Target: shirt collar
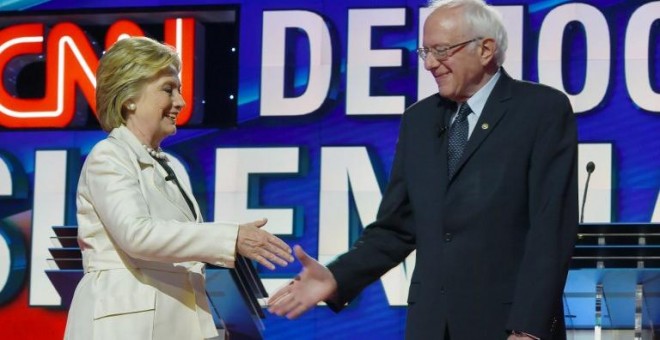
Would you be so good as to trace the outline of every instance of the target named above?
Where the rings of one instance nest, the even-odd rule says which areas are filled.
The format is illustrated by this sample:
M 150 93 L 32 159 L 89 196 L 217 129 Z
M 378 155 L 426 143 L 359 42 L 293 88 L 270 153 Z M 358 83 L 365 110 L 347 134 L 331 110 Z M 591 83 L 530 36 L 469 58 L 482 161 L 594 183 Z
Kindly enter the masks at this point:
M 110 138 L 115 138 L 122 141 L 128 145 L 137 156 L 139 161 L 144 164 L 154 164 L 155 162 L 151 156 L 143 146 L 139 139 L 123 124 L 118 127 L 113 129 L 110 133 Z
M 482 112 L 488 98 L 501 74 L 501 69 L 498 70 L 485 85 L 481 88 L 471 97 L 466 101 L 475 115 L 478 120 Z

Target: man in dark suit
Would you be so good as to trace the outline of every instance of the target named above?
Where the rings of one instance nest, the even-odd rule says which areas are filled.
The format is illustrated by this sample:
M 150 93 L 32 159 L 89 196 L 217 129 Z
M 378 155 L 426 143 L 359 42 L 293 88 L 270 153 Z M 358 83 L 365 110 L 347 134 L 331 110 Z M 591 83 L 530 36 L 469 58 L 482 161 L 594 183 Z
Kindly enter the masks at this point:
M 297 245 L 296 254 L 303 264 L 303 270 L 298 277 L 271 297 L 271 312 L 294 318 L 324 299 L 335 310 L 339 310 L 365 287 L 402 261 L 416 248 L 417 258 L 409 292 L 406 337 L 410 339 L 561 339 L 566 337 L 562 299 L 562 294 L 577 231 L 578 219 L 576 158 L 577 136 L 574 117 L 569 101 L 563 93 L 543 85 L 514 80 L 501 68 L 507 43 L 506 32 L 495 10 L 478 0 L 455 0 L 432 5 L 434 9 L 425 22 L 422 48 L 417 50 L 426 68 L 437 81 L 439 92 L 412 105 L 403 115 L 390 181 L 382 201 L 376 221 L 367 227 L 352 249 L 325 267 L 309 257 Z

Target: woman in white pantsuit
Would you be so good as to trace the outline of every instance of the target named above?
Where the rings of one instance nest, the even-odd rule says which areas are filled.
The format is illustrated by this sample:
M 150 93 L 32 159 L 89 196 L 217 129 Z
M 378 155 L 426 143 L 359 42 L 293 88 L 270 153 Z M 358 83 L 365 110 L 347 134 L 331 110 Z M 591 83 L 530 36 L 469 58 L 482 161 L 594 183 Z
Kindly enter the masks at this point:
M 180 92 L 180 60 L 175 49 L 148 38 L 134 37 L 116 42 L 102 57 L 97 72 L 97 111 L 103 130 L 110 132 L 108 138 L 98 143 L 88 155 L 79 178 L 77 198 L 78 240 L 82 253 L 85 273 L 75 292 L 69 313 L 65 335 L 65 339 L 205 339 L 218 337 L 205 292 L 204 263 L 227 267 L 233 267 L 236 252 L 273 269 L 275 264 L 284 266 L 293 260 L 289 245 L 260 228 L 267 222 L 260 220 L 241 225 L 221 222 L 204 223 L 188 182 L 182 179 L 184 170 L 170 162 L 159 146 L 164 138 L 176 132 L 176 117 L 185 104 Z

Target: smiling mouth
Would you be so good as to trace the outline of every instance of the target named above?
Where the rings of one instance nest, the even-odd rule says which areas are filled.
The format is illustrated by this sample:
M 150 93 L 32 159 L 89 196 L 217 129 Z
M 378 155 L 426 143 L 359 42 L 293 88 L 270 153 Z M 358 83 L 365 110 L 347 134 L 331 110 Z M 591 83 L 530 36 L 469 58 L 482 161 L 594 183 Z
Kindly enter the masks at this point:
M 173 124 L 176 124 L 177 114 L 169 114 L 167 117 L 171 120 Z
M 435 76 L 436 83 L 439 85 L 446 80 L 449 75 L 450 77 L 450 73 L 445 73 Z

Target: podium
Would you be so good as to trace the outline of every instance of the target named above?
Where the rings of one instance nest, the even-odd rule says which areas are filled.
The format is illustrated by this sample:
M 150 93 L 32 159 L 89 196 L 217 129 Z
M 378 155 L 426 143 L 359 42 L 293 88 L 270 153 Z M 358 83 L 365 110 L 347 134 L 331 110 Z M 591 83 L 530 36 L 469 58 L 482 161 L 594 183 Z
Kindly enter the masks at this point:
M 230 336 L 230 340 L 241 339 L 262 339 L 264 327 L 262 320 L 265 316 L 260 301 L 268 297 L 267 293 L 251 261 L 242 256 L 237 255 L 234 269 L 211 266 L 207 266 L 206 275 L 206 289 L 216 326 L 221 325 Z
M 231 340 L 243 340 L 262 339 L 264 327 L 262 320 L 265 316 L 260 302 L 267 297 L 267 293 L 260 279 L 252 262 L 243 256 L 237 255 L 234 268 L 225 268 L 207 265 L 206 274 L 206 292 L 209 299 L 210 308 L 217 328 L 226 332 Z M 54 246 L 48 250 L 53 257 L 47 260 L 51 269 L 45 272 L 62 298 L 62 307 L 69 308 L 75 289 L 84 274 L 82 264 L 82 255 L 77 242 L 77 226 L 54 226 L 55 237 L 50 238 Z
M 564 293 L 567 329 L 594 329 L 595 339 L 600 339 L 601 329 L 627 329 L 634 330 L 634 339 L 641 339 L 644 331 L 654 332 L 656 325 L 660 325 L 660 224 L 650 223 L 610 223 L 605 224 L 587 223 L 579 225 L 578 237 Z

